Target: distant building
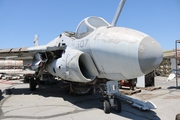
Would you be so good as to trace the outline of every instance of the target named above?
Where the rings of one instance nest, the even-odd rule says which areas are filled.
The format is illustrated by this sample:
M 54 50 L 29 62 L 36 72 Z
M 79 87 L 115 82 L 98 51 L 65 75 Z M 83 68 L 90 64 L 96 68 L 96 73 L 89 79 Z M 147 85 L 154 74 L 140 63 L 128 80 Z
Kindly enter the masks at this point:
M 155 73 L 158 75 L 163 76 L 167 76 L 165 77 L 169 76 L 172 71 L 172 70 L 176 68 L 175 66 L 175 62 L 176 54 L 175 50 L 168 50 L 164 51 L 163 55 L 163 59 L 161 63 L 157 69 L 155 69 Z M 177 62 L 179 66 L 180 64 L 180 49 L 177 49 Z
M 14 73 L 21 72 L 22 71 L 24 67 L 23 66 L 23 61 L 21 60 L 5 60 L 1 59 L 0 62 L 0 73 L 8 73 L 13 74 Z

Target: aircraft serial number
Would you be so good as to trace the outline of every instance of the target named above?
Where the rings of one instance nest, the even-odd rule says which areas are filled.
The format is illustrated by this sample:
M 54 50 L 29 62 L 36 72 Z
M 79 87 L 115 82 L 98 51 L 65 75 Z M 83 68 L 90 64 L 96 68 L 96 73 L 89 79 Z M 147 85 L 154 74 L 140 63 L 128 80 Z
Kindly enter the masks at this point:
M 81 48 L 86 46 L 88 42 L 88 39 L 84 39 L 86 40 L 77 41 L 76 48 Z

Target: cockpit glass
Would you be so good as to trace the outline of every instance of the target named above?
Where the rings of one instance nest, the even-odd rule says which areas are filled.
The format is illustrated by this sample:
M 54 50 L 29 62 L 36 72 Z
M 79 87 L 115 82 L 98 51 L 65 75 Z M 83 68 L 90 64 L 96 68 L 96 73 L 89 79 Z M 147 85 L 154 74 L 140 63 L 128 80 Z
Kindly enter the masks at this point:
M 108 26 L 108 24 L 103 20 L 99 18 L 95 17 L 91 17 L 88 19 L 88 23 L 94 27 L 97 28 L 103 26 Z
M 92 28 L 85 23 L 85 21 L 83 21 L 79 26 L 77 31 L 76 34 L 76 38 L 81 38 L 87 35 L 93 31 L 93 28 Z
M 86 36 L 92 32 L 97 28 L 101 27 L 102 26 L 109 26 L 109 23 L 102 19 L 103 18 L 95 17 L 90 17 L 88 18 L 87 18 L 82 21 L 78 27 L 77 31 L 76 32 L 76 38 L 78 38 L 78 39 Z

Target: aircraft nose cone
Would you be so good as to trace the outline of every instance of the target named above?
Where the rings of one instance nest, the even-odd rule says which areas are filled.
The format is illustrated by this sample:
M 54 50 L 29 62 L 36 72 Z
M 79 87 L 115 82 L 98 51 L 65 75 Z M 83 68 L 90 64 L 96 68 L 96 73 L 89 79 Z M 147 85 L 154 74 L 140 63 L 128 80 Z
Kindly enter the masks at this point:
M 154 69 L 158 67 L 162 60 L 163 56 L 163 51 L 159 43 L 152 38 L 148 36 L 144 38 L 142 38 L 144 39 L 140 42 L 138 50 L 138 59 L 141 70 L 144 74 L 146 74 L 150 72 Z

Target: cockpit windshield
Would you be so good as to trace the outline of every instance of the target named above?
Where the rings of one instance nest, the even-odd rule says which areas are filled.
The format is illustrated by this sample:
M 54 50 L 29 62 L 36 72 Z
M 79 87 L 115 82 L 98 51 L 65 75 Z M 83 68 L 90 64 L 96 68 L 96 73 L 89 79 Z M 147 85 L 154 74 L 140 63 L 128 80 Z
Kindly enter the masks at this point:
M 86 18 L 81 22 L 77 28 L 76 33 L 76 38 L 79 38 L 77 39 L 84 37 L 95 30 L 96 29 L 102 26 L 110 26 L 110 24 L 102 18 L 98 17 L 90 17 Z

